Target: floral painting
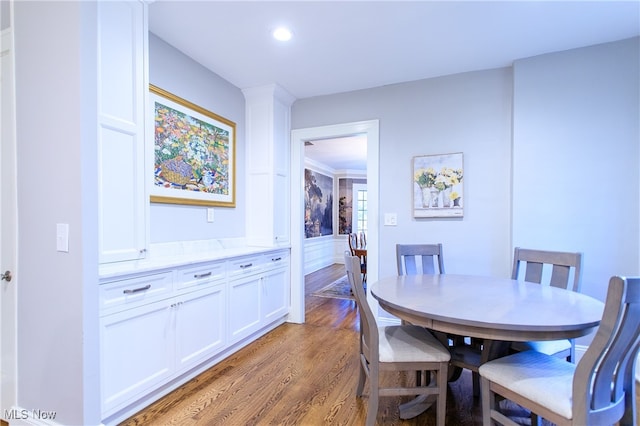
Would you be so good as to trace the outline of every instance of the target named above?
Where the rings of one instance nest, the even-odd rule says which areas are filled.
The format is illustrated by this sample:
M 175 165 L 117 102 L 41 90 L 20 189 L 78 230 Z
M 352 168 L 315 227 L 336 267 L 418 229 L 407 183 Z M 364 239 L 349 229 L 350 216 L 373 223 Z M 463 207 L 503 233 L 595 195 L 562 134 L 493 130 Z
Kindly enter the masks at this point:
M 305 169 L 305 216 L 304 220 L 305 226 L 305 238 L 311 238 L 333 234 L 333 178 L 309 169 Z
M 235 124 L 200 107 L 152 85 L 150 95 L 153 114 L 153 188 L 150 201 L 164 203 L 227 206 L 235 206 L 235 157 Z
M 462 217 L 464 204 L 463 181 L 464 176 L 463 167 L 463 153 L 453 153 L 452 154 L 417 156 L 413 158 L 413 205 L 414 217 L 418 218 L 441 217 Z

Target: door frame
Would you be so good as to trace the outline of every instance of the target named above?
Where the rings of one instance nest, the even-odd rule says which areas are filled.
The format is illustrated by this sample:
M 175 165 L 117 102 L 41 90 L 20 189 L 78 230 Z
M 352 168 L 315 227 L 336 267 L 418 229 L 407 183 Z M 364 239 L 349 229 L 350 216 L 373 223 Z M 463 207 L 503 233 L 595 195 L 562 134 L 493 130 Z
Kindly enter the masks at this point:
M 291 248 L 291 308 L 288 321 L 296 323 L 305 323 L 304 252 L 304 226 L 303 222 L 304 212 L 304 142 L 309 141 L 358 135 L 365 135 L 367 139 L 367 175 L 368 197 L 368 222 L 369 228 L 367 238 L 368 253 L 367 258 L 367 268 L 368 280 L 375 281 L 378 276 L 378 232 L 379 214 L 378 210 L 379 140 L 379 120 L 373 120 L 363 121 L 291 130 L 291 218 L 290 222 Z
M 17 193 L 16 160 L 15 91 L 15 59 L 12 25 L 1 32 L 0 56 L 1 75 L 0 80 L 0 119 L 2 123 L 0 154 L 0 173 L 2 177 L 0 187 L 0 274 L 8 270 L 12 273 L 12 281 L 0 280 L 0 333 L 1 337 L 0 370 L 0 405 L 3 409 L 0 417 L 4 418 L 5 414 L 17 406 L 17 287 L 18 278 L 17 269 L 18 265 L 17 252 Z M 13 4 L 9 2 L 10 22 L 13 22 L 12 10 Z

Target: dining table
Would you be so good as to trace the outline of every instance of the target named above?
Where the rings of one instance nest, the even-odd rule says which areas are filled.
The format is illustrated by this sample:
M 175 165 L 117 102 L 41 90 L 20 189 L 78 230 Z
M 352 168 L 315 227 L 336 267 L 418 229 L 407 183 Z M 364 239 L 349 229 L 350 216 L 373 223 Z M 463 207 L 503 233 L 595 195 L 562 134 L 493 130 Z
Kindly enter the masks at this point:
M 482 339 L 478 363 L 483 363 L 507 354 L 512 342 L 571 339 L 587 335 L 595 331 L 600 323 L 604 308 L 603 302 L 585 294 L 546 285 L 499 277 L 451 274 L 422 274 L 385 277 L 370 285 L 369 290 L 381 308 L 406 322 L 446 334 Z M 416 400 L 400 406 L 401 418 L 411 418 L 428 408 L 429 402 Z M 452 361 L 456 356 L 455 349 L 452 349 Z

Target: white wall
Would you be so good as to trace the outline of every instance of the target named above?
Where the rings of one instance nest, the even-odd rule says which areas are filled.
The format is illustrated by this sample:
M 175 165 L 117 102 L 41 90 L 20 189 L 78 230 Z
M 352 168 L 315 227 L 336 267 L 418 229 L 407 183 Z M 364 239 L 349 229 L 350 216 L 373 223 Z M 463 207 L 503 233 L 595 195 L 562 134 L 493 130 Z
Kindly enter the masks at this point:
M 369 211 L 370 218 L 377 214 L 381 224 L 384 213 L 398 213 L 398 227 L 380 227 L 380 245 L 379 270 L 381 276 L 396 274 L 395 255 L 395 244 L 414 242 L 443 242 L 447 272 L 468 273 L 508 276 L 510 260 L 509 214 L 510 210 L 510 157 L 511 69 L 497 69 L 419 81 L 296 101 L 292 108 L 292 128 L 297 129 L 339 123 L 375 119 L 380 119 L 379 183 L 380 191 L 378 211 Z M 451 153 L 463 151 L 465 174 L 465 219 L 427 219 L 417 220 L 412 218 L 412 179 L 411 160 L 414 155 Z
M 245 220 L 246 202 L 244 197 L 246 180 L 245 130 L 245 99 L 240 89 L 200 65 L 153 34 L 149 34 L 149 63 L 150 83 L 157 86 L 236 123 L 236 208 L 215 207 L 215 222 L 207 223 L 206 207 L 198 206 L 164 204 L 152 203 L 150 209 L 150 238 L 152 243 L 222 238 L 236 238 L 245 236 Z
M 613 275 L 640 275 L 640 235 L 640 134 L 639 130 L 640 114 L 640 38 L 627 40 L 530 58 L 517 61 L 514 66 L 513 240 L 514 246 L 567 251 L 580 251 L 584 253 L 582 292 L 604 300 L 609 278 Z

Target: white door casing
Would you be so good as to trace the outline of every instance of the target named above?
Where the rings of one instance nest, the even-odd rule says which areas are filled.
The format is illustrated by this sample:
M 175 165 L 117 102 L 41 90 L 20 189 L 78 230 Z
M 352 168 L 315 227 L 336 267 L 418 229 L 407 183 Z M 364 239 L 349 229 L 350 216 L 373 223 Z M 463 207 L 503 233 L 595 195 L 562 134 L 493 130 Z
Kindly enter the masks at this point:
M 368 200 L 368 223 L 369 229 L 367 235 L 368 280 L 376 281 L 378 277 L 378 210 L 379 206 L 378 199 L 379 185 L 378 181 L 379 169 L 379 120 L 364 121 L 293 130 L 291 137 L 291 232 L 291 309 L 289 317 L 290 322 L 305 323 L 304 276 L 304 231 L 303 227 L 304 207 L 304 142 L 308 141 L 357 135 L 365 135 L 367 139 L 367 178 Z M 378 305 L 374 299 L 369 301 L 376 312 Z
M 11 281 L 4 280 L 0 281 L 0 329 L 1 337 L 0 370 L 1 374 L 0 397 L 1 416 L 17 405 L 17 326 L 16 321 L 17 313 L 17 213 L 15 114 L 14 65 L 13 34 L 10 27 L 2 31 L 0 55 L 1 60 L 0 83 L 0 126 L 1 130 L 0 159 L 0 274 L 6 271 L 11 271 Z

